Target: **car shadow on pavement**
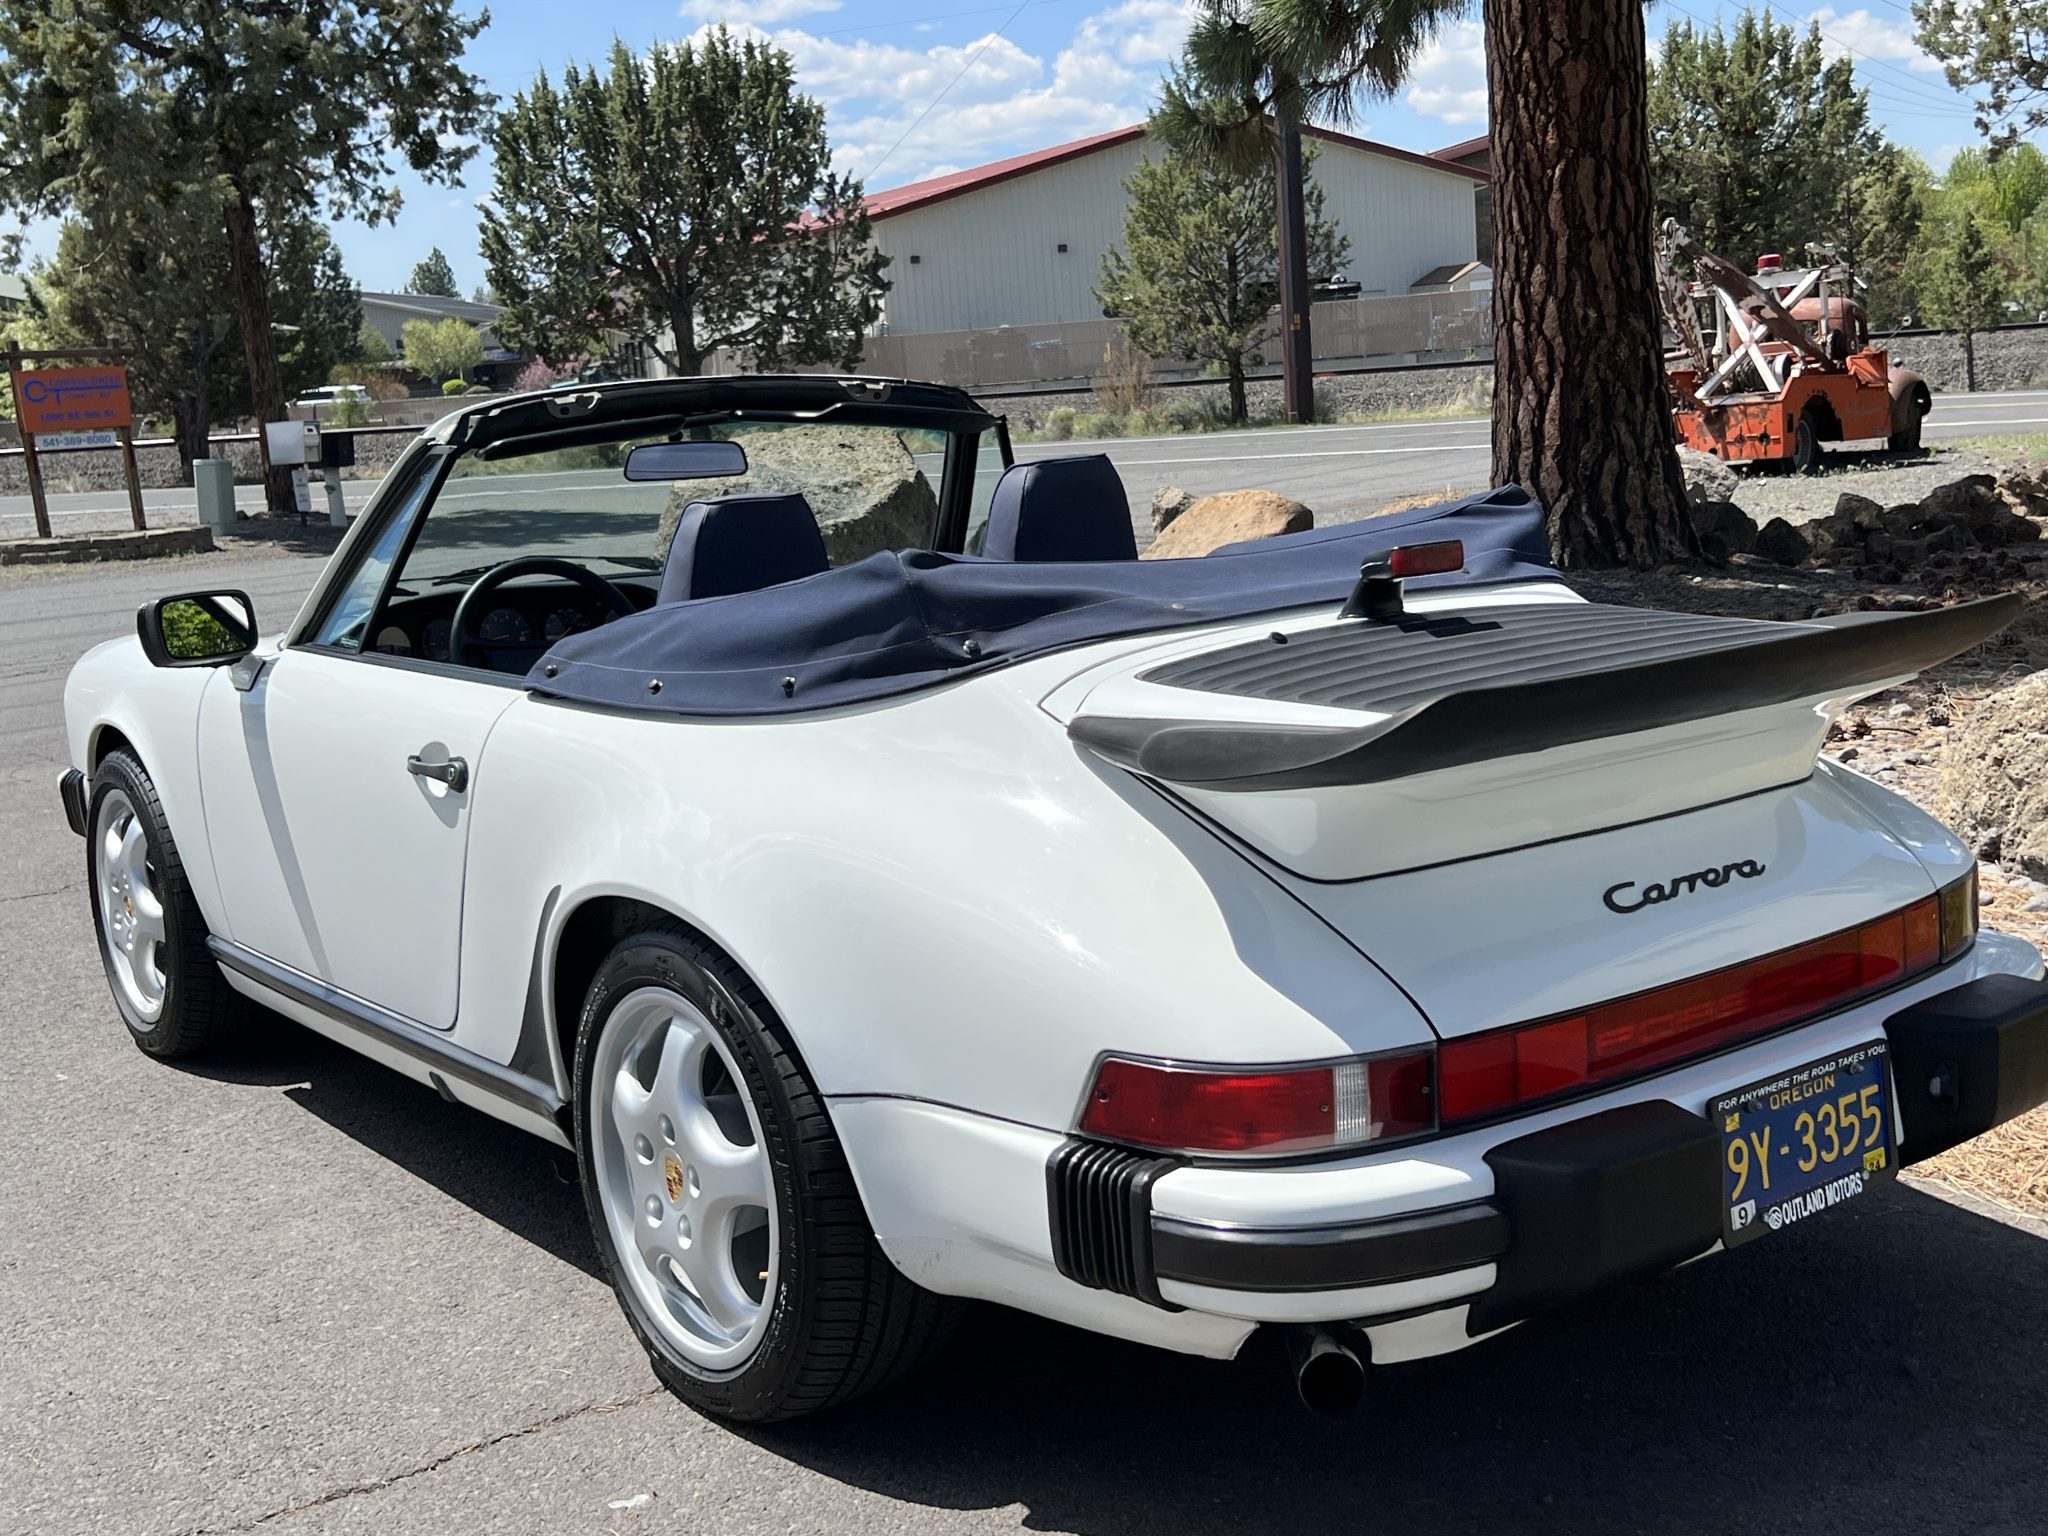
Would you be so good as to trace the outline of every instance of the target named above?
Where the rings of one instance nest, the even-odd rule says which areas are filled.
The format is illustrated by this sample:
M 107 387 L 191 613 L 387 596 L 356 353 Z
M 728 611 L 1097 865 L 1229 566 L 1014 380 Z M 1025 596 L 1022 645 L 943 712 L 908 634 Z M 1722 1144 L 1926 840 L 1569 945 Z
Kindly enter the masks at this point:
M 1257 1531 L 1598 1532 L 2039 1532 L 2048 1520 L 2048 1248 L 2040 1238 L 1898 1186 L 1853 1211 L 1548 1317 L 1455 1356 L 1376 1370 L 1364 1405 L 1347 1419 L 1317 1419 L 1295 1402 L 1279 1348 L 1257 1337 L 1236 1363 L 1206 1362 L 1143 1349 L 991 1308 L 978 1310 L 936 1369 L 886 1395 L 810 1422 L 747 1434 L 757 1445 L 820 1473 L 898 1500 L 952 1509 L 1024 1508 L 1030 1530 L 1141 1536 Z
M 173 1063 L 182 1070 L 220 1081 L 283 1088 L 288 1099 L 349 1138 L 555 1258 L 600 1279 L 571 1154 L 467 1106 L 447 1102 L 432 1090 L 276 1015 L 265 1014 L 255 1038 L 224 1059 Z

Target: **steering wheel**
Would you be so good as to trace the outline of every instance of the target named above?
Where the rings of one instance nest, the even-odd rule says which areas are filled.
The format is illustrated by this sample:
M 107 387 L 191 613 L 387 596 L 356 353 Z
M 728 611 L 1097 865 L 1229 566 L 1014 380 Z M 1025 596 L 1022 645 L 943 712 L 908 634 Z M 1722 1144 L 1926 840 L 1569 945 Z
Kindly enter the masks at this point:
M 568 579 L 603 601 L 611 610 L 611 617 L 622 617 L 639 611 L 623 591 L 610 581 L 569 560 L 551 557 L 523 557 L 509 560 L 490 569 L 469 586 L 455 608 L 451 623 L 449 658 L 461 665 L 472 640 L 472 619 L 482 612 L 484 602 L 506 583 L 521 576 L 546 574 Z

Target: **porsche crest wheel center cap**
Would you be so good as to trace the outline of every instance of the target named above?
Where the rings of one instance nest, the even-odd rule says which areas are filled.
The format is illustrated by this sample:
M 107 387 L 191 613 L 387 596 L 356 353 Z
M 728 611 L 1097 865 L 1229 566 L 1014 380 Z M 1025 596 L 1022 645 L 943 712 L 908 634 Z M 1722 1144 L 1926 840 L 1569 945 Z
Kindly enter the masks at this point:
M 685 1186 L 684 1170 L 678 1159 L 672 1153 L 665 1155 L 663 1164 L 664 1182 L 670 1202 L 679 1202 L 682 1198 Z

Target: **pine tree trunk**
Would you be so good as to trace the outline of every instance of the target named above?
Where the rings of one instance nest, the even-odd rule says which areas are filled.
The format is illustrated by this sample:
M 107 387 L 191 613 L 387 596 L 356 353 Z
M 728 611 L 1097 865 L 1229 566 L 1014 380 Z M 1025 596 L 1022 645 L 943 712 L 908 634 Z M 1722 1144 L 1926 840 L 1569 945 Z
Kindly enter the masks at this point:
M 1246 394 L 1246 377 L 1242 353 L 1232 355 L 1227 361 L 1229 415 L 1232 423 L 1243 423 L 1249 418 Z
M 1974 333 L 1966 327 L 1961 336 L 1965 371 L 1966 392 L 1974 393 L 1976 389 L 1976 380 L 1974 362 Z
M 1648 161 L 1644 13 L 1640 0 L 1484 0 L 1494 170 L 1496 371 L 1493 436 L 1493 478 L 1523 484 L 1547 509 L 1553 556 L 1562 567 L 1652 566 L 1697 552 L 1674 445 L 1652 261 L 1653 219 Z
M 1281 334 L 1284 418 L 1291 423 L 1313 422 L 1314 410 L 1305 204 L 1300 123 L 1282 116 L 1276 125 L 1275 164 L 1278 225 L 1278 275 Z
M 297 511 L 290 471 L 271 465 L 264 423 L 285 418 L 285 402 L 272 333 L 264 268 L 254 205 L 247 193 L 240 193 L 227 209 L 225 222 L 238 321 L 242 334 L 268 509 L 279 514 Z

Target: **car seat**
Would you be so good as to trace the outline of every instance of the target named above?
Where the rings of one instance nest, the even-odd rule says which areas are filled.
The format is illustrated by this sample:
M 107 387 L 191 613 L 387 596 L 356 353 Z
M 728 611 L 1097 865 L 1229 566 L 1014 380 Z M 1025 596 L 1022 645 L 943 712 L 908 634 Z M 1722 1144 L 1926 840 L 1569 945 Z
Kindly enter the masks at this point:
M 795 493 L 724 495 L 690 502 L 685 507 L 671 541 L 657 597 L 657 605 L 763 589 L 827 571 L 830 561 L 815 515 L 805 497 Z
M 994 490 L 980 553 L 987 558 L 1011 561 L 1105 561 L 1137 559 L 1136 540 L 1125 488 L 1109 458 L 1101 454 L 1035 460 L 1014 464 L 1003 473 Z

